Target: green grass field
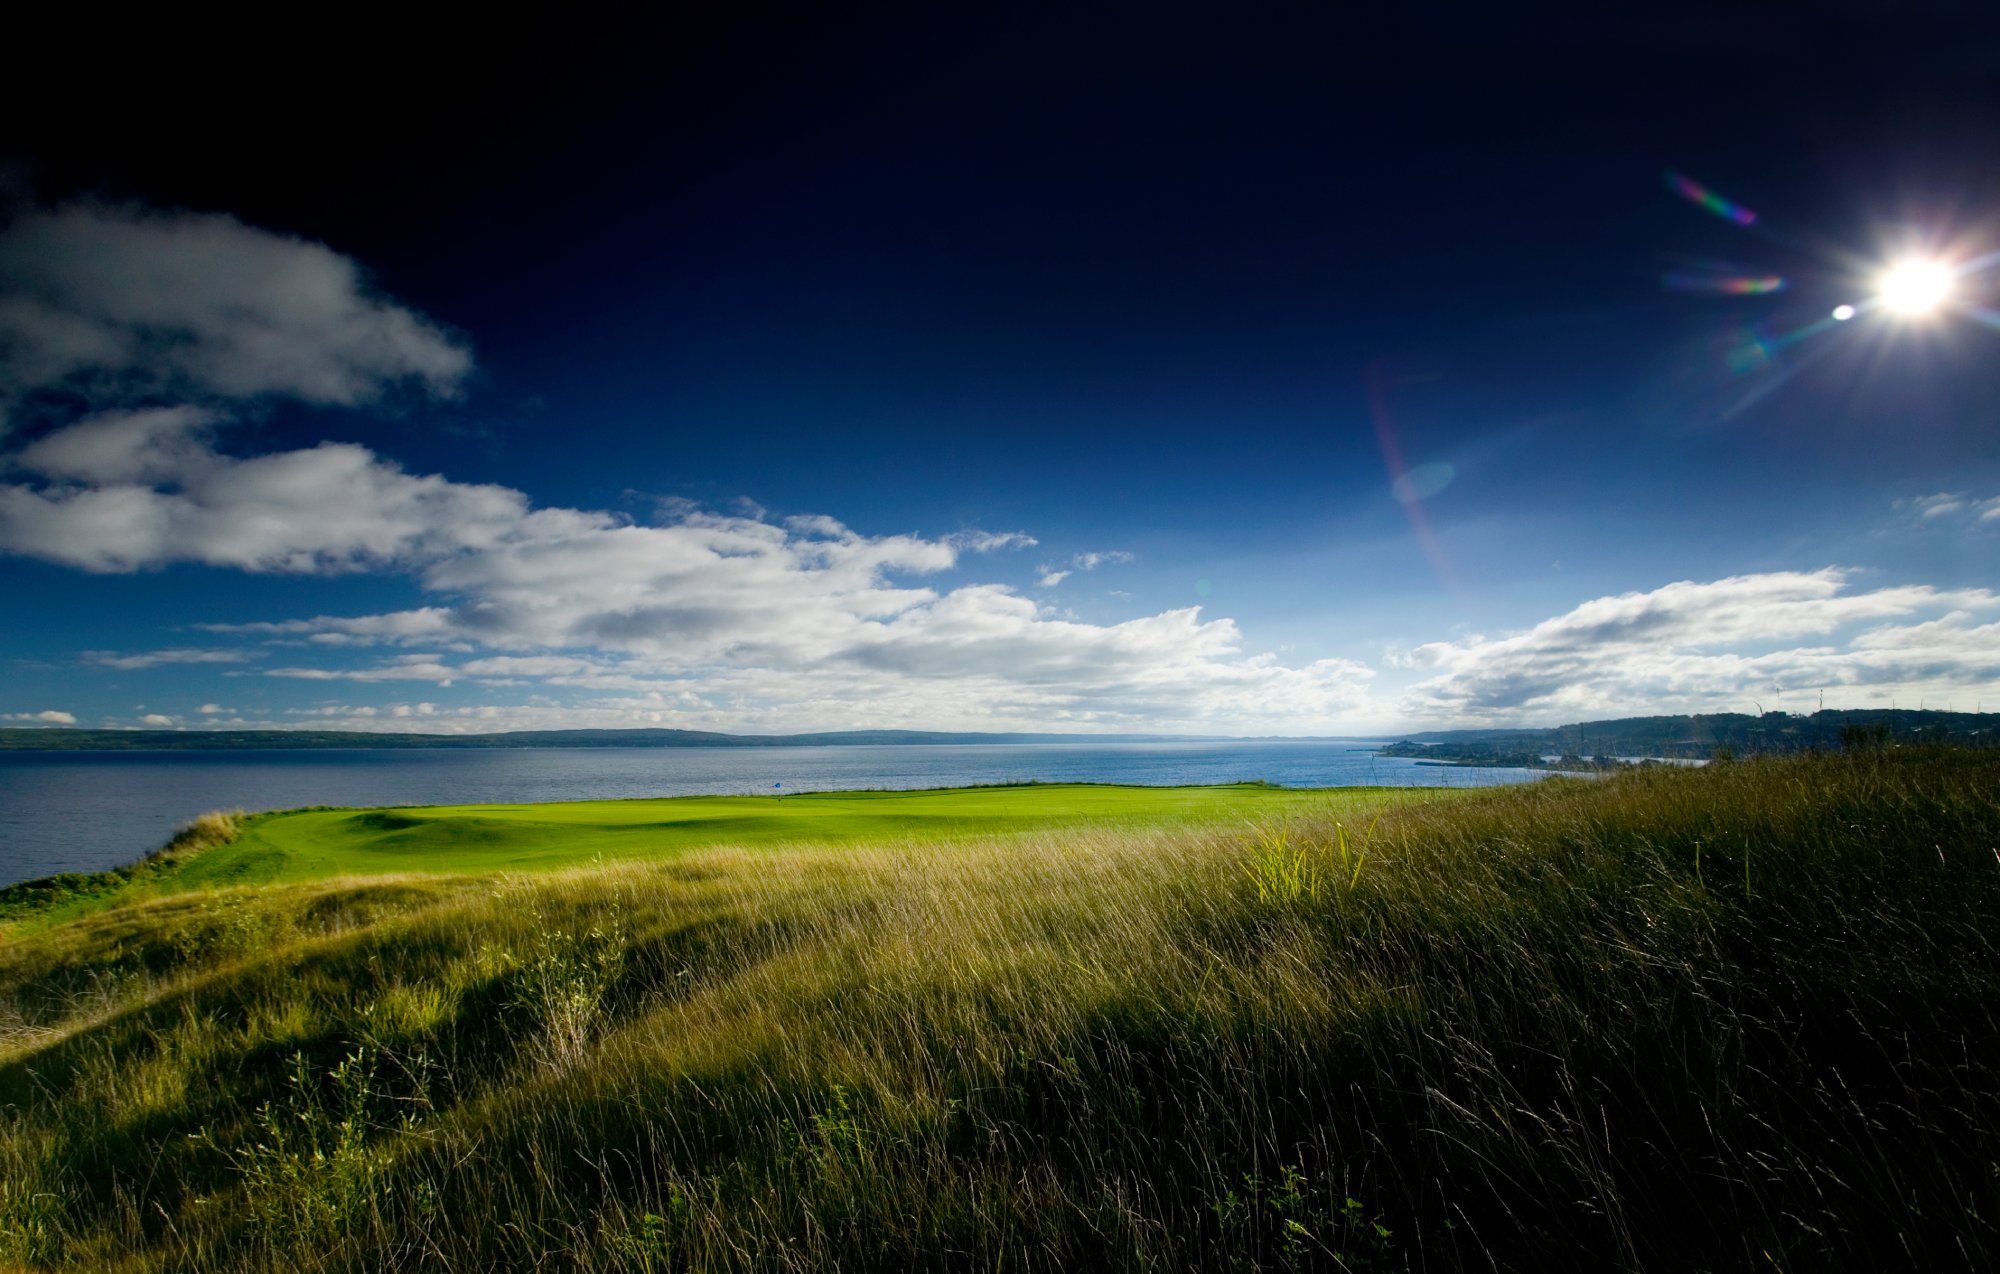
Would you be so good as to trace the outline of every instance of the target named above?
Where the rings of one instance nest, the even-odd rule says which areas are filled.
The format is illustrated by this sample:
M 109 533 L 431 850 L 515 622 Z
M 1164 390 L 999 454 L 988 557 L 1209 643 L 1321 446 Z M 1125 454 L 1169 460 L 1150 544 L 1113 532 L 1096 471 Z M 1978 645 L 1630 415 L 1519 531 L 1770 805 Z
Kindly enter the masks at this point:
M 597 862 L 655 860 L 702 848 L 770 849 L 788 845 L 822 846 L 957 841 L 981 837 L 1061 830 L 1164 827 L 1197 822 L 1247 823 L 1292 815 L 1315 816 L 1402 799 L 1436 799 L 1432 793 L 1407 789 L 1284 789 L 1254 783 L 1198 787 L 1143 787 L 1084 784 L 1039 784 L 956 789 L 842 792 L 780 796 L 696 797 L 542 804 L 295 811 L 252 818 L 236 842 L 190 860 L 174 877 L 179 886 L 276 882 L 401 872 L 472 873 L 553 869 Z
M 1119 805 L 1119 789 L 1002 789 L 826 802 L 818 842 L 791 826 L 731 827 L 729 803 L 494 811 L 305 812 L 254 821 L 234 844 L 183 848 L 158 873 L 76 915 L 17 922 L 0 942 L 0 1267 L 97 1271 L 1826 1270 L 1993 1268 L 2000 1250 L 2000 752 L 1892 752 L 1751 762 L 1437 796 L 1231 794 L 1198 810 Z M 721 819 L 662 849 L 661 806 Z M 898 805 L 940 816 L 875 822 Z
M 1296 816 L 1317 817 L 1417 800 L 1449 799 L 1462 789 L 1369 788 L 1285 789 L 1257 782 L 1207 786 L 1155 787 L 1094 784 L 1030 784 L 946 789 L 713 797 L 706 796 L 542 804 L 290 810 L 256 815 L 210 815 L 183 829 L 173 845 L 128 868 L 94 873 L 69 873 L 0 889 L 0 935 L 37 930 L 111 905 L 196 889 L 381 874 L 482 874 L 548 870 L 614 862 L 657 861 L 698 849 L 948 842 L 1063 830 L 1175 828 L 1207 823 L 1234 826 Z

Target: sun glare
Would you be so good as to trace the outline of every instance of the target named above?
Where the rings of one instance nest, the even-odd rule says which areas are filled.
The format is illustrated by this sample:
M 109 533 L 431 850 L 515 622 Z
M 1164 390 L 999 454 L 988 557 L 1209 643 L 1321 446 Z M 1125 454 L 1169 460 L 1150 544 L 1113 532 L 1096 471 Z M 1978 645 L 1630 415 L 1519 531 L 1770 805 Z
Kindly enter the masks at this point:
M 1912 259 L 1895 264 L 1882 278 L 1879 290 L 1880 301 L 1890 310 L 1903 315 L 1920 316 L 1932 312 L 1949 297 L 1953 281 L 1952 272 L 1943 264 L 1933 261 Z

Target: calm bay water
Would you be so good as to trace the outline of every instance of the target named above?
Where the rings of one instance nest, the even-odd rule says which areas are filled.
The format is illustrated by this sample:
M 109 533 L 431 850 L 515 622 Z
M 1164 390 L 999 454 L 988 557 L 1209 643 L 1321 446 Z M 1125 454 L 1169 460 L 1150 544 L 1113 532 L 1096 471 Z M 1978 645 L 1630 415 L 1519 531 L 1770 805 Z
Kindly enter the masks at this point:
M 1258 779 L 1289 787 L 1380 785 L 1484 786 L 1543 777 L 1533 770 L 1449 768 L 1375 755 L 1367 743 L 1299 742 L 1014 745 L 1008 744 L 799 747 L 253 751 L 96 753 L 0 752 L 0 885 L 62 871 L 101 870 L 133 860 L 163 843 L 177 826 L 208 809 L 235 808 L 257 811 L 313 805 L 359 806 L 536 802 L 720 794 L 865 789 L 909 789 L 1040 780 L 1166 785 L 1222 783 Z

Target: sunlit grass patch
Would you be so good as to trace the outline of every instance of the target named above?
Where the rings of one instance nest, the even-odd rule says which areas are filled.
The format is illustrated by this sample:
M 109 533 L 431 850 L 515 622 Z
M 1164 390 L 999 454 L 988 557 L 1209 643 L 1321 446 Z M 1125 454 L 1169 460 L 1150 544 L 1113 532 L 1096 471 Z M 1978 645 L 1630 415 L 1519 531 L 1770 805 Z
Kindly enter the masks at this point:
M 1201 787 L 1140 787 L 1092 784 L 1038 784 L 1009 787 L 824 793 L 360 810 L 307 810 L 254 817 L 223 852 L 190 857 L 176 877 L 188 884 L 264 883 L 347 874 L 550 870 L 601 862 L 663 861 L 691 851 L 726 846 L 781 851 L 790 846 L 964 842 L 1001 835 L 1172 826 L 1375 804 L 1391 799 L 1424 799 L 1385 789 L 1297 790 L 1248 783 Z

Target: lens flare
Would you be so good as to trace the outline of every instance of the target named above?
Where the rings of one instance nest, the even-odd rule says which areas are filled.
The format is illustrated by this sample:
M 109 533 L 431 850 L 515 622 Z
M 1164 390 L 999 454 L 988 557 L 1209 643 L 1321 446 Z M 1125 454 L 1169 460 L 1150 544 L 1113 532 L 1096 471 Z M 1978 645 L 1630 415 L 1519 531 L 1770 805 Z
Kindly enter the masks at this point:
M 1697 270 L 1678 270 L 1663 275 L 1663 286 L 1672 291 L 1729 295 L 1763 295 L 1783 291 L 1788 284 L 1781 275 L 1729 275 L 1713 274 Z
M 1938 308 L 1950 295 L 1953 283 L 1953 271 L 1937 261 L 1913 259 L 1897 263 L 1883 276 L 1879 286 L 1879 298 L 1890 311 L 1908 316 L 1921 316 Z
M 1392 481 L 1391 491 L 1394 498 L 1406 505 L 1427 499 L 1439 493 L 1452 482 L 1456 475 L 1453 466 L 1444 462 L 1427 462 L 1410 469 Z
M 1391 482 L 1391 490 L 1402 504 L 1415 539 L 1440 579 L 1448 584 L 1453 584 L 1453 574 L 1441 546 L 1428 522 L 1419 488 L 1418 473 L 1430 466 L 1420 466 L 1414 471 L 1404 464 L 1393 417 L 1388 406 L 1386 378 L 1382 364 L 1376 361 L 1364 368 L 1364 380 L 1374 430 Z M 1434 494 L 1450 481 L 1452 471 L 1440 462 L 1419 481 Z
M 1758 218 L 1754 211 L 1739 205 L 1680 173 L 1669 170 L 1665 175 L 1669 188 L 1690 202 L 1718 216 L 1745 227 L 1754 225 Z
M 1863 352 L 1856 345 L 1877 344 L 1891 334 L 1933 336 L 1946 321 L 1969 322 L 2000 333 L 2000 308 L 1993 301 L 2000 288 L 2000 254 L 1989 241 L 1949 235 L 1942 226 L 1905 227 L 1880 243 L 1900 242 L 1894 255 L 1876 256 L 1834 250 L 1831 245 L 1774 232 L 1758 215 L 1678 171 L 1667 170 L 1664 183 L 1674 195 L 1767 241 L 1837 268 L 1837 278 L 1809 268 L 1782 274 L 1710 258 L 1677 256 L 1675 267 L 1660 277 L 1669 291 L 1762 298 L 1771 293 L 1801 291 L 1811 294 L 1835 285 L 1853 299 L 1834 302 L 1815 320 L 1774 298 L 1755 307 L 1759 316 L 1705 342 L 1720 364 L 1703 378 L 1722 372 L 1745 387 L 1735 402 L 1719 409 L 1724 421 L 1750 409 L 1836 351 Z M 1391 476 L 1415 523 L 1422 502 L 1409 499 L 1415 474 L 1405 475 L 1398 460 L 1391 465 Z M 1838 339 L 1818 339 L 1837 329 Z

